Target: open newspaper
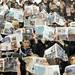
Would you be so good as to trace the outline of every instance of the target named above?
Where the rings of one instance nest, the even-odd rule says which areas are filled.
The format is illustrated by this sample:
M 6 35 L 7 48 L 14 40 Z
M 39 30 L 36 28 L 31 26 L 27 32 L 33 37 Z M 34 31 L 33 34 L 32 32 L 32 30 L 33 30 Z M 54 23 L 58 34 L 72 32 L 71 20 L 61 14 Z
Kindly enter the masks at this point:
M 46 59 L 47 58 L 36 57 L 38 56 L 34 56 L 30 57 L 23 58 L 23 59 L 27 64 L 26 63 L 27 67 L 27 70 L 33 74 L 36 75 L 50 75 L 48 74 L 55 75 L 60 75 L 60 73 L 59 66 L 57 65 L 49 65 Z

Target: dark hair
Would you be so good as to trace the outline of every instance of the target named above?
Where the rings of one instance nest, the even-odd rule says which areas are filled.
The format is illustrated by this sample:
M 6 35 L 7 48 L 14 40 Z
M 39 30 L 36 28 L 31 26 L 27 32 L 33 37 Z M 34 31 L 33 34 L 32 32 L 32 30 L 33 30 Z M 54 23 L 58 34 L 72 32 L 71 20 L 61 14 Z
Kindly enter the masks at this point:
M 29 38 L 26 36 L 25 38 L 24 36 L 22 42 L 20 42 L 21 48 L 22 49 L 23 48 L 23 44 L 24 40 L 29 40 L 29 45 L 31 46 Z
M 26 36 L 24 36 L 22 41 L 27 40 L 29 40 L 30 41 L 28 37 Z

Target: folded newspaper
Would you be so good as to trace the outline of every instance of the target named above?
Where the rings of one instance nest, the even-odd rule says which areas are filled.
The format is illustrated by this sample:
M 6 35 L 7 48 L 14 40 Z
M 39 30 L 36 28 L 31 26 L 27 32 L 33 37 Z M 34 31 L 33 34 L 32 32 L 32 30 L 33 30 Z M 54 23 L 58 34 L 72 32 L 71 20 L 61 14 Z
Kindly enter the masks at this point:
M 63 60 L 64 61 L 68 61 L 68 57 L 66 53 L 65 52 L 65 51 L 61 46 L 56 43 L 54 45 L 46 50 L 45 49 L 44 57 L 49 58 L 59 58 Z

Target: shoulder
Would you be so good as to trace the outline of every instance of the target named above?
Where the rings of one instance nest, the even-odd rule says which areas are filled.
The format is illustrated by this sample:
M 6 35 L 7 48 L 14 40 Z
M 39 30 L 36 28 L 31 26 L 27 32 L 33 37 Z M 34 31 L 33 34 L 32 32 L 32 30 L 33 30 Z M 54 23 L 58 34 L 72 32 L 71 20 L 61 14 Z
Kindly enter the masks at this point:
M 74 67 L 75 69 L 75 65 L 70 65 L 65 68 L 70 68 Z
M 70 65 L 65 68 L 65 72 L 70 72 L 75 70 L 75 65 Z

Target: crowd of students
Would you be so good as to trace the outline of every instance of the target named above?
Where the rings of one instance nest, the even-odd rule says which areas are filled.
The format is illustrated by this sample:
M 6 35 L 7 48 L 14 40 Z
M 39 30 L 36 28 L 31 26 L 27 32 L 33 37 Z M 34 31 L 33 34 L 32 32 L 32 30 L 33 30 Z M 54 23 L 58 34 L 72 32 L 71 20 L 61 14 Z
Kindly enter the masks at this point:
M 40 37 L 42 36 L 37 36 L 35 31 L 36 31 L 34 27 L 35 23 L 33 19 L 34 19 L 38 18 L 38 22 L 36 24 L 40 22 L 41 21 L 46 22 L 43 24 L 49 25 L 47 26 L 58 27 L 67 27 L 71 26 L 69 25 L 70 23 L 75 21 L 75 1 L 73 0 L 37 0 L 39 1 L 35 0 L 0 0 L 0 7 L 2 7 L 0 11 L 0 40 L 0 44 L 4 42 L 3 41 L 2 39 L 7 36 L 13 34 L 16 30 L 20 29 L 25 28 L 25 29 L 29 27 L 29 29 L 31 24 L 31 27 L 33 31 L 33 33 L 31 30 L 29 36 L 24 34 L 23 35 L 23 39 L 19 42 L 21 46 L 17 48 L 16 44 L 13 45 L 13 42 L 12 45 L 12 46 L 16 46 L 11 49 L 15 49 L 15 52 L 19 54 L 24 57 L 31 56 L 34 54 L 35 54 L 40 57 L 43 57 L 44 55 L 45 50 L 49 48 L 55 44 L 56 43 L 60 45 L 65 51 L 67 54 L 69 58 L 70 56 L 72 59 L 72 55 L 74 58 L 73 60 L 75 61 L 75 47 L 74 48 L 75 44 L 75 41 L 69 41 L 65 40 L 65 41 L 63 40 L 64 45 L 63 45 L 57 40 L 51 41 L 46 39 L 45 41 L 41 40 Z M 64 61 L 60 59 L 57 63 L 60 67 L 60 69 L 61 75 L 63 75 L 64 72 L 64 75 L 68 75 L 68 72 L 71 71 L 67 69 L 71 67 L 72 66 L 68 67 L 65 66 L 71 65 L 67 62 L 64 62 Z M 21 72 L 21 75 L 25 75 L 26 74 L 25 65 L 26 63 L 20 58 L 19 57 L 20 67 L 19 67 L 21 71 L 19 74 L 20 75 Z M 64 25 L 62 22 L 61 24 L 56 22 L 55 20 L 53 23 L 53 17 L 54 19 L 55 15 L 58 15 L 62 17 L 63 19 Z M 12 13 L 9 12 L 12 10 L 12 12 L 16 11 L 18 8 L 19 12 L 16 12 L 14 16 Z M 3 29 L 6 27 L 7 29 L 7 26 L 9 31 L 4 32 L 5 30 Z M 72 68 L 73 72 L 74 72 L 75 68 L 75 65 L 73 70 Z M 4 27 L 4 23 L 5 25 L 7 22 L 7 25 Z M 17 15 L 21 16 L 19 17 L 19 19 Z M 30 20 L 30 24 L 29 25 L 29 20 Z M 43 13 L 45 14 L 41 14 L 41 12 Z M 71 61 L 69 62 L 72 62 L 72 60 L 70 59 Z M 75 64 L 75 63 L 74 61 L 74 63 L 71 64 Z M 3 18 L 5 19 L 1 20 Z M 31 7 L 26 7 L 29 6 Z M 27 26 L 28 24 L 28 27 L 25 26 Z M 33 9 L 32 7 L 33 5 Z M 22 15 L 19 15 L 20 14 Z

